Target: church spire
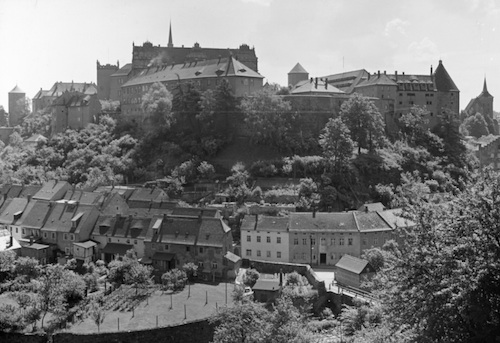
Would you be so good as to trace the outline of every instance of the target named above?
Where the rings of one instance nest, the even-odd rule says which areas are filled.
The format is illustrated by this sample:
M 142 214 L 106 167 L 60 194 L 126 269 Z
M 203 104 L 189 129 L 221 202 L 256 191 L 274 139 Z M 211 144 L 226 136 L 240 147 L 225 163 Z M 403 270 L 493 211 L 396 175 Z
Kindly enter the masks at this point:
M 481 95 L 486 96 L 490 96 L 491 98 L 491 96 L 488 91 L 487 88 L 486 77 L 484 77 L 483 91 L 482 91 Z
M 166 45 L 170 48 L 174 47 L 173 46 L 172 33 L 171 25 L 171 21 L 170 23 L 169 32 L 169 38 L 168 45 Z

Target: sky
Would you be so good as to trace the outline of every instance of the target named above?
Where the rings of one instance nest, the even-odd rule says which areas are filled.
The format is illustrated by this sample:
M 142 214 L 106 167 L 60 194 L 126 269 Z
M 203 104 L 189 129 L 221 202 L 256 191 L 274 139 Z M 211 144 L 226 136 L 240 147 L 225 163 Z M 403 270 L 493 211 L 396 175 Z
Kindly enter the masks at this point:
M 376 0 L 99 0 L 0 0 L 0 104 L 8 111 L 8 94 L 17 84 L 31 99 L 41 88 L 47 90 L 56 82 L 96 82 L 96 59 L 102 64 L 119 62 L 123 65 L 132 61 L 132 44 L 141 45 L 146 41 L 163 46 L 168 44 L 169 23 L 171 22 L 174 46 L 192 47 L 196 42 L 206 48 L 237 48 L 243 43 L 255 48 L 260 73 L 268 82 L 287 85 L 287 74 L 298 62 L 308 71 L 310 77 L 319 77 L 351 70 L 364 69 L 372 73 L 385 70 L 389 73 L 429 74 L 431 65 L 436 68 L 440 59 L 460 91 L 460 108 L 464 109 L 470 100 L 480 94 L 486 76 L 489 92 L 500 99 L 500 21 L 500 1 L 490 0 Z M 498 111 L 500 106 L 499 100 L 494 102 L 494 109 Z

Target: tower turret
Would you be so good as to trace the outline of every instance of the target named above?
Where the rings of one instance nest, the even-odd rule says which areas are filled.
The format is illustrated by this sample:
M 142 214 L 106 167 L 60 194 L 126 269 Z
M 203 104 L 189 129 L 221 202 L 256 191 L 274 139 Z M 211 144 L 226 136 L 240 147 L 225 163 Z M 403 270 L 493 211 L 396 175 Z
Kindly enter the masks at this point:
M 172 32 L 171 26 L 171 22 L 170 21 L 169 30 L 169 39 L 167 47 L 171 48 L 173 47 Z

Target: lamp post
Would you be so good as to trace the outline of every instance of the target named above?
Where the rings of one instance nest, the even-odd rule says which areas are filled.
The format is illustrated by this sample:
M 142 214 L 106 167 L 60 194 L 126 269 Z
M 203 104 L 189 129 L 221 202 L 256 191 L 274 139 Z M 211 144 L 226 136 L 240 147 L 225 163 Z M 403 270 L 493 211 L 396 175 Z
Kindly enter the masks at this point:
M 311 267 L 313 263 L 313 259 L 314 243 L 315 243 L 314 240 L 312 233 L 310 236 L 310 263 Z

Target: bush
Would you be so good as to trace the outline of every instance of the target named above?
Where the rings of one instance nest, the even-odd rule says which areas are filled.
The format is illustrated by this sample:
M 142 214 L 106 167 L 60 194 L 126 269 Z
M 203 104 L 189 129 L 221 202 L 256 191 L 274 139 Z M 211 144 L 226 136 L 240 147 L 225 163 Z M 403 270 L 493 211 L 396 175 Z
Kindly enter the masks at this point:
M 195 264 L 191 262 L 190 262 L 188 263 L 187 263 L 182 266 L 182 270 L 186 273 L 188 279 L 192 281 L 197 275 L 198 266 Z
M 252 269 L 248 269 L 243 276 L 243 280 L 244 284 L 248 286 L 253 287 L 258 279 L 259 279 L 260 275 L 256 270 Z
M 185 271 L 177 269 L 173 269 L 163 274 L 161 278 L 162 280 L 163 286 L 167 289 L 175 291 L 179 291 L 183 290 L 187 282 L 187 275 Z

